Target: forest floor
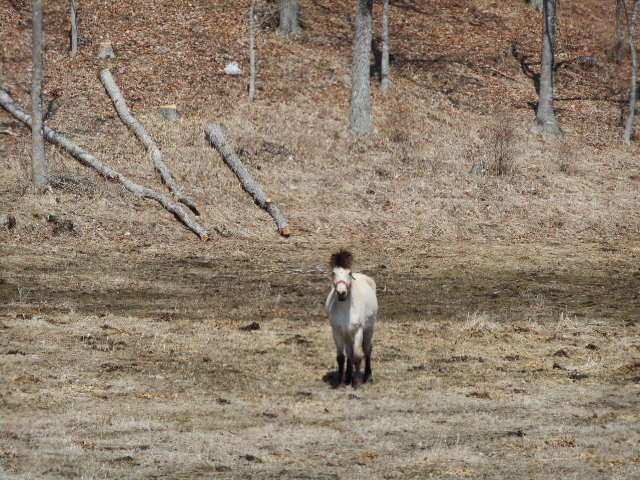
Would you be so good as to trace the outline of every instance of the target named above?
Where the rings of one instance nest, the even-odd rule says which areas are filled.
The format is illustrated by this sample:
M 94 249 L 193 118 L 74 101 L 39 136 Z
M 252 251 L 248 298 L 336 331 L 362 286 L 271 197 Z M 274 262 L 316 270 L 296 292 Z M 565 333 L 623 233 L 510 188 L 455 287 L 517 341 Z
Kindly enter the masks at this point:
M 130 3 L 82 1 L 80 55 L 68 59 L 64 2 L 47 5 L 47 102 L 55 98 L 59 108 L 47 124 L 135 181 L 166 193 L 145 151 L 118 118 L 97 76 L 100 69 L 109 66 L 133 113 L 156 140 L 176 178 L 202 211 L 197 219 L 211 234 L 204 243 L 155 202 L 135 197 L 118 184 L 106 182 L 58 148 L 49 148 L 52 192 L 39 196 L 30 191 L 30 131 L 0 110 L 0 213 L 15 217 L 15 228 L 0 227 L 0 474 L 6 479 L 357 478 L 626 479 L 640 477 L 640 216 L 640 158 L 637 144 L 620 145 L 629 64 L 611 62 L 612 6 L 593 0 L 560 3 L 557 110 L 563 138 L 534 137 L 530 132 L 536 98 L 533 77 L 539 62 L 541 21 L 521 2 L 478 0 L 468 2 L 392 1 L 393 93 L 383 98 L 374 83 L 374 134 L 366 140 L 348 133 L 352 10 L 337 0 L 302 2 L 303 35 L 287 40 L 273 30 L 275 4 L 265 3 L 260 9 L 258 96 L 253 106 L 246 102 L 246 75 L 231 78 L 220 73 L 228 61 L 246 59 L 246 2 L 145 0 Z M 376 278 L 381 309 L 374 344 L 374 381 L 360 389 L 331 389 L 327 381 L 335 367 L 335 352 L 323 305 L 329 286 L 328 256 L 340 246 L 352 249 L 357 269 Z M 0 1 L 0 82 L 25 108 L 29 106 L 30 30 L 28 2 Z M 219 121 L 243 162 L 292 224 L 292 236 L 280 238 L 270 217 L 253 204 L 203 135 L 203 125 Z M 183 115 L 179 122 L 167 122 L 156 112 L 159 105 L 175 103 Z M 117 57 L 106 62 L 94 58 L 100 41 L 111 40 Z M 482 175 L 470 171 L 481 160 L 487 168 Z

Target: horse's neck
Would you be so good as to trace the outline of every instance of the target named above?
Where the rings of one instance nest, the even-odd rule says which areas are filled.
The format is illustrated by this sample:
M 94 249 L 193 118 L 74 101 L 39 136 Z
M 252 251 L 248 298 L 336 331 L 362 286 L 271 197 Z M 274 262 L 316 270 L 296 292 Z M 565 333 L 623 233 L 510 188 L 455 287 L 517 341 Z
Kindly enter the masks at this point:
M 339 301 L 337 293 L 334 288 L 332 292 L 332 297 L 333 297 L 332 301 L 331 310 L 337 313 L 347 313 L 350 311 L 352 302 L 352 291 L 343 301 Z

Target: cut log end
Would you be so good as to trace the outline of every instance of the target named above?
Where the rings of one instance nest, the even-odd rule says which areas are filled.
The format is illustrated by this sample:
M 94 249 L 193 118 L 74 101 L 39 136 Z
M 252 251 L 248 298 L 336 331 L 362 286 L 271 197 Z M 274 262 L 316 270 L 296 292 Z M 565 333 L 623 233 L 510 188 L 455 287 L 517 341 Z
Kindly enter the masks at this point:
M 178 110 L 176 105 L 164 105 L 160 106 L 158 110 L 161 116 L 167 120 L 174 121 L 180 120 L 182 114 Z
M 14 216 L 9 214 L 0 214 L 0 226 L 4 227 L 7 229 L 12 229 L 16 224 L 16 220 Z
M 115 58 L 115 55 L 111 42 L 105 41 L 107 42 L 102 42 L 99 44 L 99 48 L 97 56 L 100 59 L 111 59 Z
M 289 226 L 286 226 L 279 230 L 280 235 L 286 238 L 290 236 L 291 234 L 291 230 Z

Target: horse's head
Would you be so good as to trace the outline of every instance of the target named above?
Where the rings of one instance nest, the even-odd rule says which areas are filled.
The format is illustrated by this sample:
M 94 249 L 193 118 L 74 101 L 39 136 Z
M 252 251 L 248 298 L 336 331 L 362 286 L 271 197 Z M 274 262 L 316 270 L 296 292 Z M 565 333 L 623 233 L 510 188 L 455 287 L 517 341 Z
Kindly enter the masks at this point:
M 352 254 L 346 250 L 342 249 L 331 256 L 331 266 L 333 270 L 332 277 L 332 282 L 339 301 L 343 301 L 348 297 L 354 278 L 352 274 L 351 269 L 353 258 Z
M 335 267 L 333 271 L 332 278 L 332 282 L 339 301 L 344 301 L 349 295 L 354 278 L 351 270 L 339 267 Z

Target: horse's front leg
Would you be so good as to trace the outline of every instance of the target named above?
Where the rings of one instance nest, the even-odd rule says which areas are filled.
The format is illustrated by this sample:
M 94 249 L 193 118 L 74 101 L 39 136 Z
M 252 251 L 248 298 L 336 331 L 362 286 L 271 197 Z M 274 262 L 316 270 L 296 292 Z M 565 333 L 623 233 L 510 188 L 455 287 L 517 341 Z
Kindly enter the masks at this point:
M 352 383 L 353 375 L 353 365 L 354 367 L 353 359 L 354 355 L 353 348 L 353 344 L 350 339 L 346 344 L 347 362 L 345 375 L 344 380 L 344 385 L 348 385 Z
M 371 379 L 372 372 L 371 363 L 372 347 L 373 327 L 364 330 L 363 339 L 363 347 L 365 358 L 365 365 L 364 376 L 363 380 L 365 383 Z
M 345 343 L 342 335 L 340 331 L 334 328 L 333 331 L 333 335 L 337 353 L 336 358 L 337 363 L 338 367 L 337 377 L 334 382 L 332 386 L 335 388 L 339 387 L 342 383 L 344 379 L 345 371 Z
M 339 387 L 342 383 L 344 378 L 345 370 L 345 355 L 341 352 L 340 351 L 337 355 L 338 373 L 337 378 L 333 386 L 335 388 Z

